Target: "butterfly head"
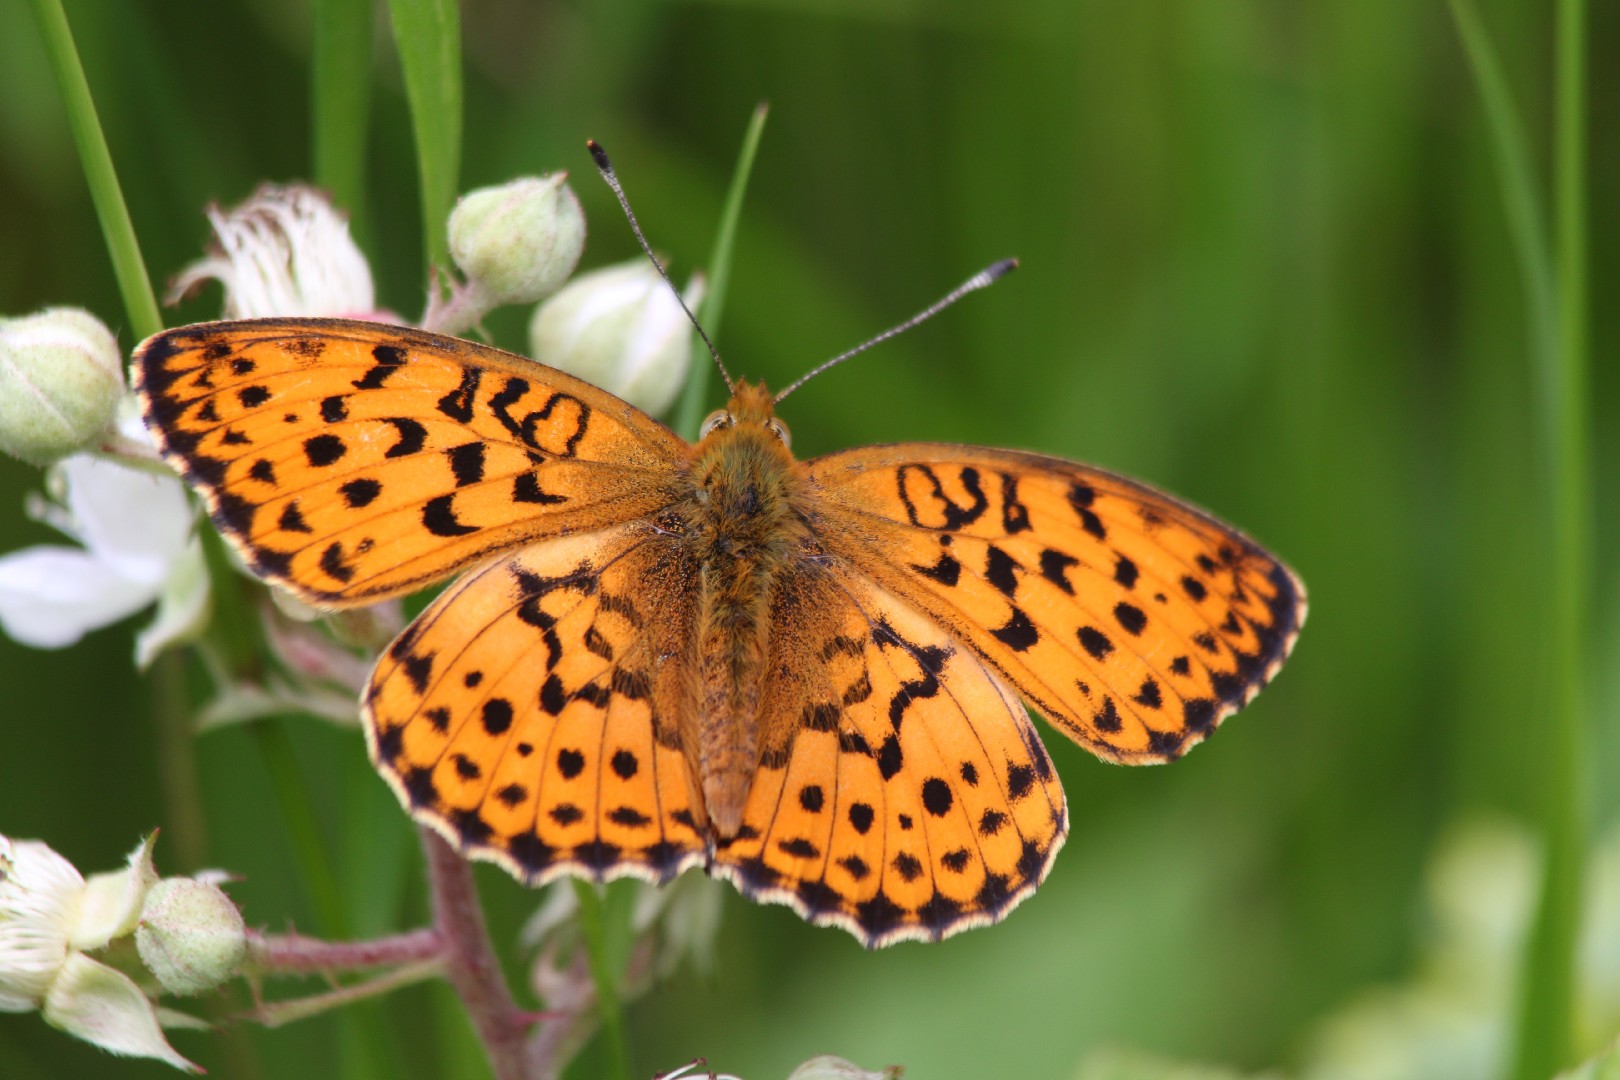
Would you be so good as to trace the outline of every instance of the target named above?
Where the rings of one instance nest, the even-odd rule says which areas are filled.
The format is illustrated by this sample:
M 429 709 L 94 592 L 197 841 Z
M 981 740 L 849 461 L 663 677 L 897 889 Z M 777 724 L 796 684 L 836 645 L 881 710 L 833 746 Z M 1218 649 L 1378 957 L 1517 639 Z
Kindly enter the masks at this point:
M 786 449 L 792 443 L 788 427 L 774 415 L 775 400 L 762 384 L 738 382 L 726 407 L 715 411 L 706 418 L 700 429 L 700 442 L 707 440 L 714 434 L 734 429 L 741 430 L 762 428 Z

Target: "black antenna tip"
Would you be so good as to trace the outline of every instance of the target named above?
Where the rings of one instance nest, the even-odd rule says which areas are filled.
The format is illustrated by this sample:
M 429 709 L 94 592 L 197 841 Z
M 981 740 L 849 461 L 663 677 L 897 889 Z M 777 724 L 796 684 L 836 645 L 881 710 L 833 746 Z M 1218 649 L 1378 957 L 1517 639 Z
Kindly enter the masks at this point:
M 1008 258 L 996 262 L 985 270 L 985 274 L 989 281 L 994 281 L 1004 276 L 1019 267 L 1019 262 L 1017 258 Z
M 605 174 L 612 174 L 613 168 L 606 152 L 594 139 L 587 139 L 587 145 L 588 149 L 598 169 Z

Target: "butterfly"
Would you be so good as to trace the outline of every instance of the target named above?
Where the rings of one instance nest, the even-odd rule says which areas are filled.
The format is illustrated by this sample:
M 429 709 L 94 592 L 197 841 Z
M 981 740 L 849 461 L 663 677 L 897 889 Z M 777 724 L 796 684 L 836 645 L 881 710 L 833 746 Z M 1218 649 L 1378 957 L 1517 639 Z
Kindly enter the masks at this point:
M 933 443 L 880 444 L 798 461 L 765 387 L 740 381 L 693 445 L 633 405 L 570 375 L 510 353 L 412 328 L 332 319 L 288 318 L 199 324 L 159 333 L 136 349 L 134 375 L 145 417 L 167 460 L 203 494 L 215 525 L 257 575 L 324 609 L 371 604 L 459 575 L 379 657 L 361 701 L 369 755 L 410 813 L 471 857 L 493 861 L 533 886 L 567 874 L 664 882 L 697 865 L 759 900 L 787 904 L 813 923 L 842 926 L 871 948 L 904 939 L 935 939 L 1000 919 L 1043 880 L 1068 830 L 1065 796 L 1023 702 L 1099 758 L 1136 765 L 1176 759 L 1252 698 L 1283 664 L 1305 616 L 1305 591 L 1291 570 L 1239 532 L 1173 497 L 1103 470 L 1033 453 Z

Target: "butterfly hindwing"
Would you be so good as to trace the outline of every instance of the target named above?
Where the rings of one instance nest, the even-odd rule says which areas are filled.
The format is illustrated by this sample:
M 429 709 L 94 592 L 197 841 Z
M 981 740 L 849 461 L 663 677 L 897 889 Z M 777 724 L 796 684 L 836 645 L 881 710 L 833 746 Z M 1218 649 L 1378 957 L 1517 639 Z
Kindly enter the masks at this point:
M 136 349 L 133 377 L 150 425 L 169 461 L 204 493 L 215 523 L 257 573 L 311 602 L 330 606 L 373 601 L 415 590 L 493 553 L 528 541 L 645 516 L 671 501 L 669 485 L 688 445 L 636 408 L 572 376 L 495 349 L 404 327 L 339 320 L 291 319 L 203 324 L 165 332 Z
M 1250 700 L 1283 663 L 1305 614 L 1304 587 L 1287 567 L 1232 528 L 1168 496 L 1130 480 L 1064 460 L 1017 452 L 935 444 L 899 444 L 840 452 L 808 462 L 812 488 L 823 516 L 819 531 L 829 551 L 934 618 L 985 657 L 1034 707 L 1081 744 L 1106 759 L 1143 763 L 1175 759 Z
M 533 885 L 573 871 L 601 880 L 628 875 L 661 881 L 706 858 L 700 816 L 674 722 L 680 670 L 658 658 L 679 647 L 690 611 L 690 591 L 676 551 L 644 526 L 631 525 L 539 543 L 471 570 L 432 603 L 379 660 L 365 697 L 365 723 L 372 758 L 414 814 L 472 856 L 496 861 Z
M 801 575 L 779 596 L 773 627 L 773 679 L 768 688 L 762 726 L 766 746 L 737 838 L 717 848 L 714 870 L 756 898 L 789 904 L 813 922 L 843 926 L 871 947 L 905 939 L 931 940 L 997 920 L 1041 881 L 1066 832 L 1065 805 L 1058 781 L 1020 701 L 975 655 L 928 617 L 861 577 L 835 569 Z

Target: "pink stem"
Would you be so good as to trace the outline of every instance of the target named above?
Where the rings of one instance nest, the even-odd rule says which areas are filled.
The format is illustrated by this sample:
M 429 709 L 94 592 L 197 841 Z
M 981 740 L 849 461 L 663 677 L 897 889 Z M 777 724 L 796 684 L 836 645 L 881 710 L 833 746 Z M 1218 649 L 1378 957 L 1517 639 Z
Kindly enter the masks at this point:
M 492 948 L 469 864 L 433 831 L 422 826 L 419 830 L 424 848 L 433 900 L 435 928 L 445 951 L 446 976 L 461 999 L 486 1050 L 496 1080 L 528 1080 L 529 1072 L 525 1056 L 525 1034 L 533 1015 L 520 1010 L 512 998 Z
M 377 939 L 352 942 L 328 942 L 295 934 L 273 935 L 249 931 L 250 948 L 269 974 L 288 974 L 343 971 L 397 965 L 436 957 L 445 950 L 437 929 L 424 928 Z

